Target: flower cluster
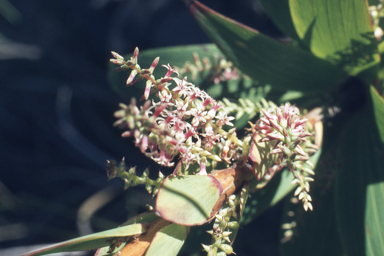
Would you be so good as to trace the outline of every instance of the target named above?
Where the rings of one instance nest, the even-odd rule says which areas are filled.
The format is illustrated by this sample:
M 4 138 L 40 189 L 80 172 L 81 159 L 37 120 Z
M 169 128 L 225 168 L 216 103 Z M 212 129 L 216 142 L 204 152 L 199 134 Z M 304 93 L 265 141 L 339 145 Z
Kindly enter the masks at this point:
M 162 65 L 168 70 L 164 76 L 159 79 L 155 79 L 153 72 L 160 59 L 156 57 L 149 69 L 141 69 L 137 63 L 138 55 L 137 47 L 130 60 L 125 61 L 123 57 L 113 52 L 112 53 L 115 58 L 110 61 L 121 66 L 117 70 L 133 69 L 127 81 L 128 86 L 142 79 L 147 79 L 143 99 L 148 99 L 150 93 L 156 93 L 159 101 L 148 101 L 139 109 L 134 98 L 129 105 L 120 104 L 121 109 L 114 114 L 119 120 L 114 124 L 129 131 L 123 133 L 123 137 L 134 137 L 136 145 L 149 157 L 158 163 L 165 166 L 174 166 L 173 159 L 180 154 L 180 161 L 176 168 L 177 172 L 188 169 L 189 165 L 196 163 L 200 165 L 199 174 L 207 174 L 206 167 L 209 159 L 213 164 L 223 160 L 229 163 L 231 159 L 242 151 L 243 141 L 239 140 L 234 129 L 227 131 L 222 126 L 234 126 L 231 122 L 234 118 L 227 115 L 220 104 L 204 91 L 187 81 L 186 77 L 182 79 L 170 76 L 174 73 L 178 74 L 177 70 L 168 65 Z
M 309 194 L 309 182 L 314 180 L 307 175 L 314 175 L 313 170 L 314 166 L 309 160 L 309 154 L 313 154 L 318 147 L 311 143 L 307 137 L 312 137 L 311 133 L 306 130 L 305 123 L 309 120 L 299 117 L 299 109 L 286 103 L 285 105 L 278 108 L 266 110 L 262 109 L 262 115 L 255 127 L 260 138 L 259 142 L 273 143 L 273 148 L 268 154 L 278 155 L 278 159 L 273 166 L 269 168 L 268 175 L 272 176 L 275 172 L 284 168 L 288 168 L 294 176 L 293 184 L 299 185 L 294 194 L 302 201 L 305 210 L 313 209 L 311 202 L 312 200 Z M 304 149 L 299 145 L 305 145 Z

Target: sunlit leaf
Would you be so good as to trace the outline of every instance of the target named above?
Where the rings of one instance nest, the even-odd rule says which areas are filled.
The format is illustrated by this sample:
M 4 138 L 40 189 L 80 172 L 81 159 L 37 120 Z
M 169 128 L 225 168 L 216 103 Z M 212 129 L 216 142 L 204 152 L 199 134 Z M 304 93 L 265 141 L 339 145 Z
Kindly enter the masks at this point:
M 297 32 L 299 36 L 315 55 L 321 58 L 329 60 L 345 68 L 346 71 L 353 75 L 357 75 L 360 72 L 368 68 L 376 65 L 380 59 L 377 48 L 377 41 L 373 34 L 372 24 L 368 10 L 367 2 L 362 0 L 341 0 L 337 1 L 331 0 L 289 0 L 292 19 Z
M 147 226 L 144 224 L 132 224 L 130 225 L 121 227 L 97 233 L 69 240 L 37 250 L 23 255 L 24 256 L 33 256 L 49 254 L 60 252 L 76 251 L 85 250 L 91 250 L 108 245 L 112 242 L 108 241 L 117 238 L 126 237 L 140 234 L 146 231 Z
M 168 177 L 161 186 L 157 195 L 156 206 L 156 210 L 161 217 L 178 224 L 190 226 L 204 223 L 210 216 L 213 208 L 220 197 L 223 190 L 221 183 L 214 177 L 209 175 L 177 175 L 179 176 Z
M 155 256 L 159 255 L 166 256 L 176 256 L 179 251 L 184 243 L 185 239 L 186 239 L 189 232 L 190 227 L 176 224 L 173 223 L 159 230 L 154 237 L 145 255 L 148 256 Z
M 365 242 L 366 246 L 366 255 L 372 256 L 384 254 L 384 191 L 384 180 L 379 183 L 369 184 L 367 188 L 366 199 L 365 224 L 366 238 Z
M 279 42 L 274 40 L 259 33 L 259 32 L 219 14 L 203 5 L 197 1 L 190 4 L 190 11 L 199 23 L 208 36 L 217 44 L 220 49 L 227 57 L 230 60 L 245 73 L 262 84 L 269 84 L 274 88 L 296 90 L 308 92 L 327 92 L 335 88 L 346 78 L 346 74 L 340 69 L 332 65 L 327 61 L 315 57 L 311 53 L 301 49 L 284 45 Z

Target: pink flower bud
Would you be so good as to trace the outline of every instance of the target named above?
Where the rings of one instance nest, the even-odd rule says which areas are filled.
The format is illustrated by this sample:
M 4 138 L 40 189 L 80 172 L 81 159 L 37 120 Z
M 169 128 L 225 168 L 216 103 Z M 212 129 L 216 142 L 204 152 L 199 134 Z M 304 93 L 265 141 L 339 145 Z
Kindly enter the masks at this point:
M 117 53 L 113 51 L 111 51 L 111 55 L 112 54 L 114 58 L 121 60 L 125 59 L 120 55 Z
M 134 51 L 132 59 L 134 62 L 134 64 L 136 64 L 138 59 L 139 51 L 138 47 L 136 47 Z
M 126 82 L 127 85 L 131 85 L 134 83 L 132 83 L 134 79 L 137 74 L 137 71 L 136 70 L 132 70 L 129 77 L 128 78 Z

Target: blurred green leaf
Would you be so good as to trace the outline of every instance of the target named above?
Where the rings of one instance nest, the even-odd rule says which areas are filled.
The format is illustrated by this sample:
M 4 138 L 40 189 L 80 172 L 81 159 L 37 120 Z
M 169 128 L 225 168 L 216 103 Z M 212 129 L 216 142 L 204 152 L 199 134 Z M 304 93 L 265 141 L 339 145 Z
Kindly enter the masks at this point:
M 289 0 L 290 9 L 294 25 L 299 36 L 315 55 L 321 58 L 329 60 L 343 67 L 346 71 L 352 75 L 356 75 L 362 71 L 379 63 L 380 59 L 377 47 L 377 41 L 373 34 L 373 30 L 368 8 L 367 2 L 362 0 L 342 0 L 338 1 L 332 0 Z
M 126 237 L 140 234 L 146 232 L 146 225 L 142 224 L 132 224 L 130 225 L 121 227 L 89 235 L 73 239 L 66 241 L 34 251 L 23 255 L 24 256 L 32 256 L 43 255 L 61 252 L 89 250 L 97 249 L 97 248 L 105 246 L 110 245 L 110 242 L 106 241 L 116 238 Z
M 347 76 L 345 72 L 329 63 L 328 61 L 317 58 L 310 53 L 301 49 L 284 45 L 275 40 L 271 39 L 248 27 L 221 15 L 198 2 L 199 1 L 195 1 L 189 5 L 191 12 L 208 36 L 214 41 L 229 60 L 233 61 L 236 66 L 245 73 L 262 84 L 269 84 L 274 88 L 282 90 L 297 90 L 307 92 L 327 92 L 337 88 L 340 83 L 345 80 Z
M 185 241 L 189 232 L 190 227 L 180 225 L 173 223 L 159 230 L 154 237 L 145 255 L 146 256 L 155 256 L 159 255 L 166 256 L 173 256 L 177 255 Z
M 14 7 L 14 5 L 8 0 L 1 0 L 0 3 L 0 16 L 1 16 L 6 20 L 13 25 L 15 25 L 19 24 L 22 20 L 22 16 L 18 9 Z
M 383 41 L 379 43 L 378 46 L 378 50 L 380 54 L 383 54 L 384 52 L 384 41 Z
M 218 200 L 223 190 L 221 183 L 214 177 L 209 175 L 208 175 L 177 175 L 179 176 L 168 177 L 161 186 L 157 195 L 156 204 L 156 210 L 160 216 L 164 219 L 178 224 L 190 226 L 202 224 L 209 218 L 213 208 Z

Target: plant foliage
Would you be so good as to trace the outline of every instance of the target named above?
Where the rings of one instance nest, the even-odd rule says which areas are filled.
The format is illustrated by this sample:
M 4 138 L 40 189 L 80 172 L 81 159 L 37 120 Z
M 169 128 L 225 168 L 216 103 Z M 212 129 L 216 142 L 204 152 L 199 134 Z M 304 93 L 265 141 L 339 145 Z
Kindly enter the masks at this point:
M 188 8 L 199 24 L 215 44 L 173 47 L 146 51 L 140 54 L 138 48 L 127 58 L 113 52 L 112 63 L 118 65 L 117 71 L 130 71 L 110 74 L 110 80 L 115 90 L 132 100 L 127 104 L 120 104 L 115 125 L 124 130 L 123 137 L 131 138 L 142 153 L 161 165 L 174 168 L 174 173 L 165 178 L 161 172 L 156 180 L 149 179 L 149 170 L 139 177 L 133 167 L 127 171 L 124 161 L 119 165 L 112 161 L 107 162 L 109 178 L 117 177 L 124 180 L 126 187 L 145 184 L 147 191 L 157 198 L 153 209 L 126 223 L 122 227 L 61 243 L 25 255 L 39 255 L 61 251 L 98 249 L 97 256 L 112 255 L 177 255 L 189 235 L 198 240 L 202 227 L 212 237 L 212 241 L 201 241 L 202 247 L 190 249 L 189 253 L 203 250 L 209 255 L 228 255 L 233 253 L 232 245 L 240 226 L 248 223 L 266 209 L 281 200 L 285 201 L 282 223 L 280 251 L 282 255 L 384 255 L 384 222 L 382 213 L 384 202 L 384 113 L 383 66 L 380 59 L 383 50 L 381 19 L 384 15 L 382 0 L 370 5 L 364 0 L 261 0 L 266 11 L 275 23 L 292 41 L 284 44 L 257 31 L 217 13 L 197 1 L 186 1 Z M 146 102 L 138 106 L 135 98 L 141 97 Z M 160 62 L 166 69 L 156 68 Z

